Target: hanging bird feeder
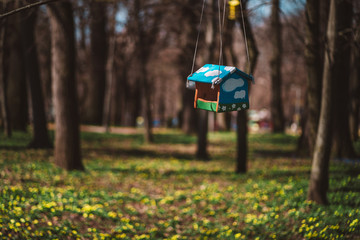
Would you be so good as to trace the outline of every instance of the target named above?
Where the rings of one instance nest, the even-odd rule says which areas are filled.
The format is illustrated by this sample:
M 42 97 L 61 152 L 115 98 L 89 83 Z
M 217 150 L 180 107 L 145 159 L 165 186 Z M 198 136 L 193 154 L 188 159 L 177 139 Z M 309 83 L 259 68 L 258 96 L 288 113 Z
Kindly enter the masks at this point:
M 223 13 L 222 17 L 223 21 L 221 25 L 220 1 L 219 4 L 219 18 L 220 40 L 220 45 L 219 64 L 206 64 L 194 73 L 194 68 L 201 26 L 205 4 L 205 0 L 204 0 L 201 14 L 198 35 L 196 42 L 191 73 L 187 79 L 187 88 L 195 90 L 194 107 L 195 108 L 216 112 L 224 112 L 237 111 L 249 108 L 249 102 L 248 89 L 249 81 L 254 83 L 254 79 L 251 74 L 247 74 L 232 66 L 225 66 L 221 65 L 222 59 L 222 28 L 224 24 L 225 12 L 226 7 L 224 1 Z M 230 11 L 229 17 L 236 19 L 236 7 L 241 5 L 240 1 L 236 0 L 229 1 Z M 248 62 L 249 60 L 248 47 L 246 41 L 246 33 L 244 28 L 245 43 L 247 56 Z M 230 10 L 232 6 L 234 10 Z
M 253 81 L 253 77 L 241 71 L 235 67 L 229 66 L 223 66 L 208 64 L 206 64 L 187 79 L 190 81 L 195 82 L 195 92 L 194 107 L 200 109 L 216 112 L 222 112 L 237 111 L 249 108 L 248 87 L 248 81 Z

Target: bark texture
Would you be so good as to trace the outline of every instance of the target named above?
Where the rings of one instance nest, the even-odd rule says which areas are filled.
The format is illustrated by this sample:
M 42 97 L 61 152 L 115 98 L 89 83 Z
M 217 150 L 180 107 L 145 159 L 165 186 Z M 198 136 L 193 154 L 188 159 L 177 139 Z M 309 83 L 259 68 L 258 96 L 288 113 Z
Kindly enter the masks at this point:
M 200 12 L 196 12 L 195 9 L 201 9 L 200 1 L 198 0 L 194 4 L 194 1 L 186 0 L 181 6 L 179 10 L 182 17 L 183 15 L 181 29 L 179 29 L 180 34 L 178 39 L 180 48 L 182 50 L 178 60 L 179 70 L 183 80 L 184 84 L 182 90 L 182 104 L 181 109 L 179 114 L 180 124 L 183 131 L 187 134 L 196 133 L 197 129 L 197 116 L 196 112 L 194 108 L 194 91 L 186 89 L 186 80 L 190 72 L 192 62 L 192 58 L 194 53 L 197 30 L 196 27 L 199 23 Z M 196 4 L 197 7 L 188 7 Z M 200 66 L 195 65 L 195 69 Z
M 336 79 L 335 84 L 336 94 L 334 94 L 334 104 L 333 106 L 334 110 L 333 114 L 334 122 L 334 140 L 333 151 L 336 158 L 355 158 L 356 155 L 350 133 L 349 117 L 350 113 L 350 93 L 349 95 L 350 83 L 351 45 L 353 36 L 352 31 L 352 20 L 353 13 L 352 4 L 352 0 L 337 0 L 337 4 L 340 12 L 336 26 L 337 30 L 337 38 L 336 59 Z
M 214 54 L 216 47 L 216 34 L 218 33 L 216 30 L 216 14 L 213 14 L 217 11 L 216 2 L 215 0 L 211 0 L 209 6 L 212 10 L 208 16 L 208 22 L 206 26 L 205 40 L 206 46 L 206 62 L 215 63 L 215 54 Z M 208 143 L 207 139 L 208 129 L 208 119 L 209 115 L 208 111 L 202 110 L 197 110 L 197 117 L 198 121 L 197 128 L 197 147 L 196 158 L 204 160 L 209 160 L 209 155 L 207 151 L 207 147 Z
M 13 130 L 27 131 L 26 130 L 28 122 L 28 108 L 25 73 L 24 54 L 22 46 L 21 27 L 21 15 L 17 14 L 8 17 L 6 26 L 7 30 L 7 37 L 5 43 L 5 53 L 6 59 L 5 63 L 6 71 L 6 88 L 8 100 L 8 105 L 10 117 L 11 126 Z M 18 7 L 15 3 L 13 7 Z
M 198 124 L 197 143 L 197 148 L 196 157 L 199 159 L 205 160 L 209 160 L 209 155 L 207 151 L 207 147 L 208 143 L 207 139 L 208 127 L 208 111 L 203 110 L 199 110 L 198 113 Z
M 238 112 L 237 117 L 237 149 L 236 166 L 236 170 L 235 168 L 236 173 L 247 173 L 247 164 L 248 142 L 248 122 L 247 111 L 242 110 Z M 242 15 L 244 16 L 243 22 L 240 18 L 239 22 L 243 30 L 245 29 L 247 45 L 249 50 L 249 62 L 247 62 L 246 71 L 247 73 L 251 74 L 255 71 L 258 55 L 258 51 L 256 43 L 254 36 L 248 16 L 247 5 L 247 0 L 242 1 L 243 10 L 246 12 Z M 251 84 L 249 84 L 249 95 L 251 90 Z M 235 56 L 231 57 L 235 60 L 236 58 Z
M 54 103 L 55 113 L 55 164 L 67 170 L 83 170 L 84 168 L 81 159 L 79 131 L 78 101 L 77 96 L 75 72 L 76 63 L 75 58 L 75 48 L 74 23 L 72 6 L 70 1 L 62 1 L 57 3 L 49 4 L 48 9 L 50 19 L 51 31 L 52 57 L 52 87 Z
M 320 26 L 320 2 L 317 0 L 308 0 L 306 3 L 306 13 L 305 11 L 306 20 L 305 53 L 305 61 L 307 72 L 307 98 L 306 131 L 305 129 L 306 135 L 304 140 L 306 145 L 305 147 L 310 155 L 312 156 L 314 149 L 320 113 L 321 101 L 322 70 L 321 44 L 320 43 L 321 39 Z
M 360 107 L 360 68 L 357 66 L 360 66 L 360 46 L 355 46 L 357 47 L 354 47 L 353 55 L 352 72 L 352 83 L 350 87 L 351 106 L 350 111 L 350 130 L 353 143 L 354 142 L 355 142 L 359 139 Z M 360 37 L 359 39 L 355 39 L 355 41 L 359 43 L 360 41 Z M 359 32 L 358 35 L 360 34 Z
M 148 73 L 147 67 L 151 52 L 151 48 L 154 44 L 156 40 L 159 29 L 160 17 L 159 12 L 155 12 L 153 16 L 153 20 L 151 25 L 145 28 L 146 24 L 150 20 L 147 18 L 149 13 L 142 5 L 142 1 L 138 0 L 134 0 L 134 16 L 136 36 L 136 47 L 137 45 L 136 54 L 137 60 L 139 64 L 139 72 L 137 75 L 141 84 L 141 90 L 143 105 L 143 114 L 145 131 L 144 135 L 146 143 L 153 142 L 152 125 L 153 118 L 152 114 L 151 105 L 152 101 L 151 96 L 151 86 Z
M 271 110 L 271 115 L 273 126 L 273 132 L 284 132 L 285 127 L 282 98 L 282 78 L 281 74 L 282 58 L 282 51 L 283 53 L 282 44 L 282 26 L 280 20 L 280 0 L 272 0 L 272 7 L 270 21 L 270 39 L 272 47 L 272 56 L 270 61 L 271 73 Z
M 109 26 L 109 48 L 107 61 L 106 66 L 106 84 L 104 104 L 103 120 L 102 123 L 106 130 L 106 132 L 109 132 L 109 128 L 111 120 L 111 112 L 113 101 L 115 90 L 115 82 L 114 84 L 115 78 L 115 63 L 116 41 L 116 20 L 117 8 L 117 4 L 115 3 L 112 8 L 112 14 Z
M 9 113 L 6 90 L 6 80 L 5 82 L 6 77 L 4 69 L 4 57 L 5 49 L 6 29 L 5 27 L 6 21 L 5 19 L 0 19 L 0 97 L 1 109 L 2 121 L 4 129 L 4 132 L 5 136 L 10 137 L 12 136 L 12 133 L 10 120 Z
M 350 113 L 350 126 L 352 141 L 355 142 L 359 140 L 359 134 L 360 112 L 360 55 L 360 29 L 355 27 L 360 25 L 360 14 L 355 14 L 354 17 L 355 21 L 354 22 L 355 26 L 354 39 L 353 38 L 354 43 L 352 47 L 352 71 L 350 91 L 351 102 Z M 360 2 L 354 2 L 354 9 L 357 9 L 357 12 L 359 13 L 360 7 Z
M 90 3 L 90 64 L 90 69 L 91 75 L 87 82 L 86 109 L 84 112 L 84 122 L 98 125 L 102 124 L 103 110 L 105 93 L 106 73 L 107 50 L 108 43 L 107 45 L 106 23 L 107 19 L 106 8 L 106 2 L 93 0 Z
M 37 18 L 38 9 L 34 8 L 27 11 L 26 17 L 23 18 L 21 24 L 22 45 L 24 52 L 25 65 L 26 73 L 26 79 L 29 89 L 30 96 L 31 102 L 31 113 L 33 124 L 33 138 L 28 147 L 35 148 L 48 148 L 52 147 L 52 143 L 50 141 L 48 133 L 45 113 L 44 100 L 42 90 L 40 75 L 38 58 L 37 51 L 37 46 L 35 40 L 35 26 Z
M 330 11 L 327 30 L 327 46 L 324 65 L 322 94 L 321 111 L 312 165 L 308 194 L 308 199 L 316 202 L 320 204 L 328 204 L 327 195 L 326 196 L 329 186 L 329 163 L 332 144 L 332 124 L 334 105 L 334 97 L 335 83 L 339 78 L 339 73 L 344 71 L 341 61 L 342 50 L 344 42 L 342 40 L 341 42 L 343 27 L 346 26 L 349 8 L 349 1 L 341 0 L 331 0 Z

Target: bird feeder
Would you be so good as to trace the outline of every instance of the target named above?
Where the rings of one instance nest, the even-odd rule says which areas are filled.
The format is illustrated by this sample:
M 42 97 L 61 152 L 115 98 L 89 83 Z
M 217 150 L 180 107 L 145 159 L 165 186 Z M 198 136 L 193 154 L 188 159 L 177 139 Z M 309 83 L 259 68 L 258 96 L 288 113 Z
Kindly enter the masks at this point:
M 246 74 L 235 67 L 210 64 L 206 64 L 194 73 L 188 77 L 188 81 L 193 84 L 195 83 L 195 90 L 194 107 L 200 109 L 216 112 L 224 112 L 237 111 L 249 108 L 248 85 L 249 83 L 254 81 L 253 76 Z

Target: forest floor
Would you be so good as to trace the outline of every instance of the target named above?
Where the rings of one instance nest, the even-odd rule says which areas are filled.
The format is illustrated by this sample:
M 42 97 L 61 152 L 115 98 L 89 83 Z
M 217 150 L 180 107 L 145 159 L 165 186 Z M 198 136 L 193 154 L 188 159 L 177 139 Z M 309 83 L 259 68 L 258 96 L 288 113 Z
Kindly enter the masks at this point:
M 176 130 L 156 131 L 154 144 L 144 144 L 142 135 L 136 131 L 124 134 L 83 132 L 81 136 L 82 154 L 86 171 L 67 172 L 53 165 L 53 150 L 26 149 L 31 137 L 29 134 L 15 132 L 11 139 L 7 139 L 0 133 L 0 239 L 313 239 L 360 239 L 360 164 L 340 162 L 332 160 L 330 166 L 330 188 L 328 194 L 329 206 L 321 206 L 305 200 L 311 165 L 311 158 L 296 157 L 295 151 L 297 138 L 291 135 L 251 134 L 249 138 L 249 170 L 247 174 L 235 174 L 236 137 L 234 132 L 217 132 L 209 134 L 209 145 L 210 161 L 201 161 L 194 158 L 196 147 L 196 137 L 185 135 Z M 357 150 L 360 151 L 360 142 L 356 143 Z

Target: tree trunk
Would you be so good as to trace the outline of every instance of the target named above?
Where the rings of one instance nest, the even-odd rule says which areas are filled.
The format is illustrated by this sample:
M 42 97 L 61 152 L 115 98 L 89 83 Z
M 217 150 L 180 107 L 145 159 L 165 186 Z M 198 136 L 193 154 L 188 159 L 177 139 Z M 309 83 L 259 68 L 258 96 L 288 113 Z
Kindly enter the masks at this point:
M 350 88 L 351 105 L 350 112 L 350 126 L 352 141 L 355 142 L 359 139 L 359 125 L 360 119 L 359 121 L 360 113 L 360 68 L 359 70 L 360 62 L 360 46 L 356 46 L 358 47 L 354 47 L 353 53 L 352 72 L 352 78 L 351 76 L 352 82 Z M 355 41 L 359 43 L 360 39 L 356 40 L 355 38 Z M 359 36 L 360 33 L 359 33 L 355 36 Z
M 351 138 L 349 122 L 350 108 L 349 86 L 350 82 L 350 65 L 351 61 L 352 25 L 352 18 L 353 14 L 352 7 L 352 0 L 338 0 L 338 4 L 341 8 L 342 14 L 339 18 L 339 22 L 337 24 L 337 31 L 338 35 L 337 39 L 339 46 L 336 56 L 337 72 L 336 70 L 337 79 L 341 79 L 341 81 L 335 81 L 336 94 L 334 94 L 334 104 L 333 106 L 334 110 L 333 114 L 334 122 L 334 140 L 333 151 L 336 158 L 355 158 L 356 155 Z
M 6 77 L 4 73 L 4 54 L 5 50 L 4 48 L 6 36 L 6 20 L 4 19 L 0 19 L 0 93 L 1 111 L 2 119 L 4 127 L 4 132 L 7 137 L 11 137 L 12 133 L 11 129 L 11 125 L 9 117 L 9 113 L 7 100 L 6 87 Z
M 271 116 L 273 124 L 273 132 L 284 132 L 285 128 L 283 109 L 282 98 L 282 79 L 281 75 L 282 59 L 282 28 L 279 15 L 280 11 L 280 0 L 272 0 L 272 6 L 270 22 L 270 26 L 271 30 L 270 39 L 272 47 L 272 56 L 270 61 L 271 73 Z
M 139 78 L 141 85 L 141 92 L 143 99 L 143 114 L 145 131 L 144 135 L 145 139 L 145 142 L 149 143 L 153 142 L 152 125 L 151 99 L 150 92 L 151 94 L 151 87 L 149 83 L 147 69 L 147 65 L 150 53 L 150 46 L 153 44 L 149 42 L 145 42 L 144 18 L 141 17 L 141 5 L 140 0 L 134 0 L 134 7 L 135 21 L 137 34 L 136 38 L 137 50 L 137 59 L 140 65 L 140 71 L 137 77 Z M 155 38 L 155 30 L 153 34 L 152 30 L 151 32 L 152 36 L 147 36 L 153 39 Z M 157 26 L 152 26 L 154 31 Z
M 179 37 L 179 45 L 181 50 L 182 50 L 178 60 L 179 69 L 179 73 L 183 80 L 182 97 L 182 104 L 181 109 L 179 115 L 180 124 L 182 131 L 187 134 L 196 133 L 197 129 L 197 116 L 196 112 L 194 108 L 194 91 L 186 89 L 186 80 L 190 72 L 195 45 L 195 39 L 197 32 L 195 25 L 199 23 L 200 12 L 195 12 L 195 7 L 188 7 L 196 4 L 200 9 L 199 1 L 194 2 L 194 1 L 187 0 L 182 6 L 179 10 L 182 16 L 183 16 L 181 29 Z M 195 68 L 199 66 L 195 66 Z
M 350 116 L 350 125 L 352 141 L 355 142 L 359 139 L 360 107 L 360 67 L 359 69 L 360 63 L 360 29 L 356 27 L 354 35 L 354 41 L 352 55 L 352 63 L 351 68 L 352 70 L 350 92 L 351 101 Z M 360 26 L 360 16 L 359 13 L 355 19 L 355 26 Z M 354 9 L 358 11 L 360 10 L 360 2 L 354 2 Z
M 143 66 L 144 67 L 142 73 L 144 73 L 144 75 L 142 78 L 142 96 L 144 97 L 143 101 L 143 105 L 144 109 L 143 110 L 145 133 L 145 142 L 150 143 L 154 142 L 153 141 L 152 126 L 153 118 L 152 120 L 151 101 L 151 97 L 149 92 L 151 92 L 150 84 L 148 82 L 146 67 L 145 62 Z
M 107 62 L 106 67 L 106 87 L 105 92 L 106 92 L 104 101 L 103 124 L 106 130 L 106 132 L 109 132 L 110 118 L 112 106 L 114 83 L 115 77 L 114 79 L 115 73 L 115 62 L 116 40 L 116 29 L 115 31 L 116 24 L 117 4 L 115 4 L 112 8 L 113 13 L 110 24 L 109 29 L 109 49 Z
M 342 51 L 344 46 L 344 42 L 340 40 L 342 32 L 348 20 L 349 12 L 347 11 L 351 10 L 351 3 L 349 10 L 349 5 L 346 1 L 338 0 L 331 0 L 330 11 L 327 32 L 327 48 L 325 52 L 325 57 L 323 77 L 322 97 L 320 117 L 312 165 L 308 194 L 308 199 L 316 202 L 320 204 L 327 204 L 328 202 L 326 195 L 329 187 L 329 163 L 332 144 L 332 124 L 334 105 L 334 89 L 335 83 L 339 79 L 339 74 L 347 71 L 345 65 L 344 67 L 341 62 L 346 59 L 341 59 Z
M 208 115 L 209 117 L 208 111 L 198 110 L 197 115 L 198 122 L 197 123 L 197 150 L 196 155 L 198 159 L 209 160 L 209 155 L 207 151 L 207 147 L 208 143 L 207 139 L 208 129 Z M 207 47 L 207 57 L 206 61 L 210 63 L 214 63 L 215 61 L 214 53 L 216 48 L 216 32 L 217 34 L 216 27 L 216 15 L 217 9 L 215 0 L 212 0 L 210 4 L 209 4 L 212 9 L 209 16 L 206 31 L 206 36 L 205 40 Z
M 79 127 L 78 104 L 75 72 L 76 66 L 75 56 L 76 56 L 74 29 L 74 23 L 72 6 L 70 1 L 62 1 L 57 3 L 49 4 L 48 7 L 51 29 L 52 57 L 52 85 L 55 113 L 55 164 L 67 170 L 83 170 L 84 168 L 81 159 L 80 144 Z
M 248 137 L 248 124 L 247 111 L 242 110 L 237 113 L 237 146 L 236 169 L 236 173 L 245 173 L 247 170 L 247 161 L 248 143 L 247 145 L 248 140 L 247 135 Z M 241 28 L 245 30 L 246 36 L 245 40 L 246 40 L 249 51 L 249 58 L 250 62 L 248 62 L 246 68 L 246 72 L 251 74 L 255 71 L 258 55 L 258 51 L 255 39 L 252 30 L 250 22 L 248 18 L 247 5 L 247 0 L 243 0 L 242 3 L 242 8 L 245 12 L 243 15 L 243 19 L 239 20 Z M 251 89 L 251 84 L 249 84 L 249 93 Z M 236 59 L 234 55 L 232 59 Z
M 29 91 L 31 99 L 32 112 L 31 112 L 33 123 L 33 138 L 29 146 L 33 148 L 48 148 L 52 147 L 48 134 L 42 89 L 40 77 L 38 57 L 37 52 L 37 48 L 34 35 L 35 27 L 37 16 L 38 8 L 34 8 L 26 12 L 26 18 L 22 19 L 21 25 L 22 43 L 24 54 L 25 59 L 26 79 L 29 87 Z
M 105 92 L 106 74 L 107 50 L 108 49 L 107 45 L 106 23 L 107 19 L 106 14 L 106 2 L 93 0 L 90 3 L 90 50 L 91 54 L 90 59 L 91 66 L 90 69 L 91 75 L 87 82 L 86 112 L 84 110 L 84 122 L 88 123 L 101 125 L 103 118 L 103 112 Z
M 306 3 L 306 38 L 305 60 L 307 72 L 307 108 L 306 129 L 302 132 L 307 133 L 304 140 L 306 142 L 306 146 L 302 145 L 312 156 L 313 154 L 318 126 L 319 116 L 320 115 L 319 110 L 321 106 L 321 83 L 322 77 L 321 50 L 320 43 L 321 39 L 320 28 L 320 2 L 317 0 L 308 0 Z
M 51 85 L 52 81 L 51 76 L 51 43 L 50 24 L 47 12 L 39 10 L 37 13 L 37 21 L 34 35 L 36 36 L 35 38 L 36 42 L 36 46 L 38 53 L 39 68 L 40 76 L 42 91 L 44 99 L 44 105 L 45 109 L 46 119 L 47 120 L 53 121 L 54 116 L 53 112 L 52 89 Z
M 6 60 L 5 64 L 6 68 L 6 85 L 7 97 L 11 126 L 13 130 L 26 131 L 28 122 L 28 107 L 26 86 L 24 58 L 24 54 L 22 46 L 21 27 L 20 14 L 16 14 L 8 17 L 6 26 L 7 30 L 7 36 L 5 44 L 5 52 Z M 18 7 L 15 3 L 13 7 Z
M 208 125 L 208 111 L 203 110 L 199 110 L 198 113 L 198 123 L 197 142 L 197 148 L 196 157 L 199 159 L 205 160 L 209 160 L 209 155 L 207 151 L 207 147 L 208 143 L 207 141 Z
M 238 173 L 246 173 L 247 171 L 247 161 L 248 145 L 248 141 L 247 137 L 248 133 L 248 127 L 247 120 L 248 122 L 247 112 L 243 110 L 242 110 L 237 113 L 237 119 L 236 117 L 237 123 L 237 132 L 236 130 L 237 136 L 237 153 L 236 164 L 236 168 L 235 172 Z
M 185 89 L 185 84 L 182 96 L 183 99 L 182 104 L 182 109 L 179 117 L 180 119 L 180 124 L 183 132 L 187 134 L 191 134 L 196 132 L 197 131 L 196 126 L 197 128 L 197 116 L 196 112 L 194 108 L 194 91 L 188 90 L 190 89 Z M 185 75 L 187 76 L 183 78 L 186 79 L 188 75 Z M 187 70 L 187 74 L 189 72 L 188 68 Z
M 311 69 L 307 75 L 307 92 L 305 95 L 305 103 L 304 112 L 301 117 L 301 125 L 302 133 L 298 141 L 297 149 L 299 153 L 313 157 L 313 153 L 315 145 L 317 130 L 317 126 L 315 129 L 315 136 L 310 133 L 310 129 L 314 131 L 313 126 L 317 115 L 317 121 L 316 125 L 318 126 L 321 104 L 321 94 L 322 78 L 325 48 L 325 44 L 324 39 L 325 39 L 329 13 L 330 0 L 316 1 L 311 0 L 306 3 L 306 15 L 305 56 L 305 63 L 307 68 Z M 315 76 L 313 66 L 319 66 L 318 73 L 320 76 L 320 80 L 316 81 L 309 78 Z M 318 62 L 313 62 L 316 57 L 319 57 Z M 311 108 L 312 115 L 307 119 L 310 111 Z M 317 17 L 315 9 L 319 10 Z M 309 107 L 308 101 L 312 102 Z M 318 36 L 316 37 L 316 27 Z M 312 52 L 314 56 L 310 56 Z M 316 98 L 316 91 L 318 95 Z M 312 123 L 308 124 L 310 120 Z M 310 37 L 314 37 L 311 40 Z M 319 46 L 313 46 L 317 44 Z

